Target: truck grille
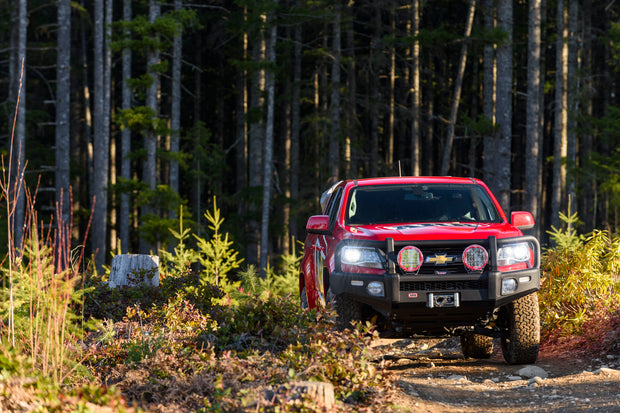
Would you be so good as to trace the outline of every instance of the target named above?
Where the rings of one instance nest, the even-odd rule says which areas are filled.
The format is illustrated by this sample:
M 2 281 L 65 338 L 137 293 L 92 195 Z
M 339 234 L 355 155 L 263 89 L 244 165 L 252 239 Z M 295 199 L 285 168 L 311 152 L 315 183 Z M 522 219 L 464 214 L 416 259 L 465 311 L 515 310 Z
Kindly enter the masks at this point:
M 478 290 L 483 288 L 482 282 L 478 280 L 458 280 L 454 281 L 404 281 L 400 283 L 400 292 L 417 291 L 448 291 L 471 290 Z
M 426 247 L 422 245 L 417 245 L 420 249 L 424 257 L 424 262 L 416 274 L 423 275 L 443 275 L 466 274 L 469 272 L 464 265 L 462 259 L 463 250 L 470 244 L 462 246 L 432 247 Z M 408 274 L 401 269 L 397 264 L 398 270 L 403 274 Z M 398 254 L 398 249 L 394 254 Z

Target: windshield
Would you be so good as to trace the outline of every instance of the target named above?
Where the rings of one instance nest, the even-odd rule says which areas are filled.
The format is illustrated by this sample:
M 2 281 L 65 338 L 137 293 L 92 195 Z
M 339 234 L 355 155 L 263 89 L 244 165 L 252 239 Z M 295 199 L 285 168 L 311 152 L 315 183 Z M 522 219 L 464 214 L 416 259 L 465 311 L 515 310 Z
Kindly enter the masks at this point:
M 490 197 L 482 187 L 475 185 L 451 184 L 417 184 L 415 185 L 388 185 L 366 186 L 357 187 L 352 190 L 349 197 L 345 221 L 347 225 L 426 222 L 501 222 L 501 218 Z

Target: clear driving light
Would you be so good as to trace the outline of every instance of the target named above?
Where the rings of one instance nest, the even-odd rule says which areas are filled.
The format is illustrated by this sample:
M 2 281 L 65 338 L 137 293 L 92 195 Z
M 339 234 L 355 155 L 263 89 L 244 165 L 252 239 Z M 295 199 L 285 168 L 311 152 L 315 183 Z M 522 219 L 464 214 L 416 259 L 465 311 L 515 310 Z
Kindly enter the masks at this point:
M 382 269 L 384 268 L 384 260 L 375 248 L 348 246 L 344 246 L 341 251 L 341 263 L 343 264 L 362 267 Z
M 480 271 L 484 268 L 488 261 L 488 254 L 485 248 L 476 244 L 474 244 L 467 247 L 464 251 L 462 255 L 462 259 L 464 264 L 466 268 L 472 271 Z
M 414 272 L 418 270 L 421 266 L 423 262 L 423 254 L 417 247 L 413 246 L 406 246 L 400 250 L 397 258 L 399 266 L 406 272 Z
M 370 295 L 383 297 L 384 295 L 384 286 L 382 282 L 377 281 L 373 281 L 368 284 L 367 289 L 367 290 Z
M 529 261 L 531 258 L 531 251 L 528 243 L 522 242 L 521 243 L 509 244 L 502 247 L 498 249 L 498 265 L 499 267 L 522 263 Z
M 509 294 L 515 292 L 517 288 L 517 281 L 513 278 L 506 278 L 502 280 L 502 284 L 501 293 L 502 295 L 507 294 Z

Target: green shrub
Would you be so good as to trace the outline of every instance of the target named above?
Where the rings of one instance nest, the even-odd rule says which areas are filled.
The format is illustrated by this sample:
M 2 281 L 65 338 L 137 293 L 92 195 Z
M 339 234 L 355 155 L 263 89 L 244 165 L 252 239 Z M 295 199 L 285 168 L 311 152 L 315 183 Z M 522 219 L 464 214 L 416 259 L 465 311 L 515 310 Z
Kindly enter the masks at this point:
M 551 237 L 558 241 L 557 246 L 546 251 L 542 261 L 541 287 L 539 293 L 543 338 L 552 341 L 569 336 L 580 336 L 597 348 L 603 337 L 614 331 L 620 312 L 620 284 L 617 279 L 620 266 L 620 237 L 611 239 L 606 231 L 596 230 L 586 236 L 578 236 L 569 226 L 567 231 L 554 229 Z M 570 216 L 560 216 L 564 222 L 577 220 L 576 213 Z M 617 345 L 612 337 L 608 344 L 608 348 Z

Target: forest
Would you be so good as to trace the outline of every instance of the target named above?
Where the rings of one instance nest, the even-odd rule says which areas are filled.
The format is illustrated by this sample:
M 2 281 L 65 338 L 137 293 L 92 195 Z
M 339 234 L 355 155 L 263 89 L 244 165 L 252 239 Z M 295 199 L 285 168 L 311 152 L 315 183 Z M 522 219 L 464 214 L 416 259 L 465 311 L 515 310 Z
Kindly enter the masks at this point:
M 506 211 L 529 210 L 538 222 L 533 232 L 546 244 L 549 230 L 561 226 L 560 215 L 578 213 L 581 234 L 600 228 L 618 235 L 620 221 L 620 0 L 384 0 L 374 1 L 234 0 L 0 0 L 0 141 L 3 164 L 1 236 L 12 238 L 19 249 L 27 208 L 36 209 L 42 227 L 72 222 L 71 238 L 77 246 L 88 233 L 86 245 L 98 266 L 109 263 L 111 254 L 119 252 L 147 253 L 174 248 L 171 228 L 178 228 L 181 216 L 199 237 L 209 232 L 204 213 L 217 203 L 226 219 L 225 228 L 247 263 L 265 268 L 271 258 L 294 251 L 303 236 L 307 216 L 319 213 L 319 195 L 332 183 L 342 179 L 400 175 L 447 175 L 481 177 L 491 188 Z

